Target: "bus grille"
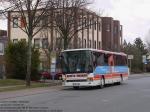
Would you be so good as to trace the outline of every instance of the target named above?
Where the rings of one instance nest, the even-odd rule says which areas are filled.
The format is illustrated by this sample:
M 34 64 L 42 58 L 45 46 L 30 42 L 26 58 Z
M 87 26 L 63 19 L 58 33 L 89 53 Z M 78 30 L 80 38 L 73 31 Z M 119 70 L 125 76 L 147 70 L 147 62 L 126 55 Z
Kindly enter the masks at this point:
M 88 81 L 84 79 L 82 80 L 66 80 L 66 82 L 83 82 Z

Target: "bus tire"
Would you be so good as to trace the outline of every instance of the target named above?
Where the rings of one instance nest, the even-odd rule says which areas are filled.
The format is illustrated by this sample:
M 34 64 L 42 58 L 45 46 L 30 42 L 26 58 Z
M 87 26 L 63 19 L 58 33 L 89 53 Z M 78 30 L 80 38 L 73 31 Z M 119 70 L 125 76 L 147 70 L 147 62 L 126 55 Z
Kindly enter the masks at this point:
M 104 77 L 102 77 L 100 83 L 100 87 L 101 89 L 104 88 L 105 82 Z
M 74 86 L 73 88 L 74 90 L 78 90 L 79 88 L 79 86 Z
M 120 78 L 120 82 L 118 83 L 119 85 L 123 83 L 123 77 L 121 73 Z

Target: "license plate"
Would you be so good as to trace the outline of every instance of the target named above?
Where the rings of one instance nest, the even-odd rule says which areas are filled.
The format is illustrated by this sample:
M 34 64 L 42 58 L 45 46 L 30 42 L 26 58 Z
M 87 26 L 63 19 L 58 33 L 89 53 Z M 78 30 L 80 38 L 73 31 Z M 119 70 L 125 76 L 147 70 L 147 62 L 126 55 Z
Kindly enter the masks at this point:
M 73 86 L 79 86 L 81 84 L 79 83 L 73 83 Z

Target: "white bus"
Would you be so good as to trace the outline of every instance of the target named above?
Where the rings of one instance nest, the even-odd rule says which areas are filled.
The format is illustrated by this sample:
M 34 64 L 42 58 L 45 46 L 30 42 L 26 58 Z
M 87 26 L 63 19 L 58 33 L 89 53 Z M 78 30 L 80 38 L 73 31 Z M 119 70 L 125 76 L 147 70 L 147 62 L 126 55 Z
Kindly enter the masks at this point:
M 123 53 L 112 52 L 108 51 L 92 49 L 72 49 L 70 50 L 66 50 L 61 53 L 61 64 L 62 70 L 63 76 L 62 74 L 63 82 L 63 86 L 70 87 L 74 87 L 72 88 L 76 89 L 80 87 L 98 86 L 101 88 L 103 88 L 105 84 L 119 83 L 117 84 L 119 84 L 128 79 L 129 71 L 129 69 L 127 65 L 127 55 Z

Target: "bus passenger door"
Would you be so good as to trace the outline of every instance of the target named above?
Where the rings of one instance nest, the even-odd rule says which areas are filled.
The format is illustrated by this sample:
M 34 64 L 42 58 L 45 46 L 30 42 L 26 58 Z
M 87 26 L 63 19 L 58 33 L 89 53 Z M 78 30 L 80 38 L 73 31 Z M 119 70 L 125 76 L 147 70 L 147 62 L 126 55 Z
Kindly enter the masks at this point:
M 108 65 L 109 65 L 111 70 L 110 71 L 111 74 L 113 71 L 113 69 L 112 69 L 114 66 L 114 62 L 113 55 L 110 55 L 108 59 Z
M 113 77 L 114 67 L 114 63 L 113 54 L 111 54 L 108 59 L 108 64 L 110 69 L 110 73 L 112 80 L 113 83 Z

